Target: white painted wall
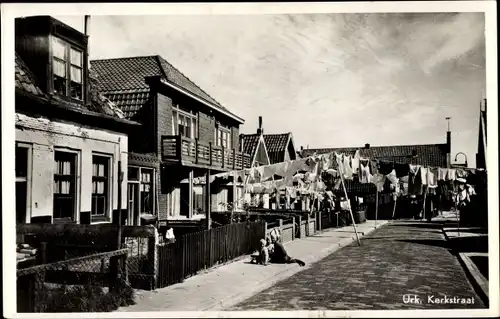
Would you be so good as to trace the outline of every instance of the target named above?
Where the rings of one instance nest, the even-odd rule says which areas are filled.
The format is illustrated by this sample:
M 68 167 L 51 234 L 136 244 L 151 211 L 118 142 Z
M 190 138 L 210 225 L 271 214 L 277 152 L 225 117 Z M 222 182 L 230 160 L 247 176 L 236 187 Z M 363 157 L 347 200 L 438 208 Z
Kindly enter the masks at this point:
M 53 196 L 54 148 L 65 148 L 79 152 L 77 167 L 77 183 L 79 192 L 77 208 L 77 219 L 79 223 L 81 211 L 91 211 L 92 182 L 92 156 L 93 152 L 108 154 L 112 156 L 112 185 L 111 189 L 112 197 L 112 209 L 118 209 L 118 160 L 122 161 L 123 180 L 122 189 L 122 209 L 127 209 L 127 164 L 128 138 L 126 134 L 119 133 L 97 129 L 84 128 L 71 124 L 53 121 L 47 119 L 30 117 L 22 114 L 16 114 L 16 142 L 22 142 L 32 145 L 32 163 L 33 170 L 31 176 L 31 199 L 28 199 L 32 211 L 27 213 L 32 217 L 45 216 L 51 216 L 53 209 Z

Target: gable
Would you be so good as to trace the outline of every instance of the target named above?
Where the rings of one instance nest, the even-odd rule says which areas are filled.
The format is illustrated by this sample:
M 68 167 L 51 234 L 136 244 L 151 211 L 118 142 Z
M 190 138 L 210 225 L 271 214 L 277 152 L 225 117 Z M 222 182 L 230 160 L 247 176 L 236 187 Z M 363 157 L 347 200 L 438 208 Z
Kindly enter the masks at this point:
M 258 144 L 256 152 L 255 157 L 254 163 L 258 163 L 262 165 L 269 165 L 269 159 L 266 153 L 266 149 L 264 143 L 263 144 L 261 139 L 260 141 L 262 142 L 258 143 Z

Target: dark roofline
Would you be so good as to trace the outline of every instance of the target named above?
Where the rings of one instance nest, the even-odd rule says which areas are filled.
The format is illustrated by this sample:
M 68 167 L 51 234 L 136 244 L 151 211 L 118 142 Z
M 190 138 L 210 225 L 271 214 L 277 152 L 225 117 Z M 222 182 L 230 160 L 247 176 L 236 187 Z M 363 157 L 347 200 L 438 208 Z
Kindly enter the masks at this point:
M 210 102 L 203 98 L 173 83 L 162 77 L 155 76 L 153 77 L 147 77 L 146 80 L 149 79 L 157 81 L 161 84 L 171 88 L 207 106 L 213 110 L 229 117 L 236 121 L 240 124 L 244 124 L 245 120 L 231 112 L 223 109 L 219 106 Z
M 88 116 L 95 118 L 99 118 L 125 125 L 128 127 L 133 127 L 141 125 L 141 123 L 125 119 L 121 119 L 114 116 L 109 115 L 96 112 L 83 108 L 75 107 L 53 99 L 49 97 L 44 96 L 44 97 L 32 94 L 24 91 L 20 89 L 16 88 L 14 92 L 20 96 L 39 103 L 48 105 L 53 106 L 61 110 L 69 111 L 74 114 L 78 114 Z M 16 111 L 18 108 L 16 104 Z
M 374 146 L 370 145 L 369 149 L 377 148 L 398 147 L 407 147 L 428 146 L 438 146 L 447 145 L 447 143 L 434 143 L 432 144 L 406 144 L 392 145 Z M 353 150 L 362 149 L 367 149 L 363 146 L 358 146 L 360 147 L 335 147 L 315 148 L 304 148 L 304 151 L 319 150 L 328 150 L 347 149 L 355 149 Z

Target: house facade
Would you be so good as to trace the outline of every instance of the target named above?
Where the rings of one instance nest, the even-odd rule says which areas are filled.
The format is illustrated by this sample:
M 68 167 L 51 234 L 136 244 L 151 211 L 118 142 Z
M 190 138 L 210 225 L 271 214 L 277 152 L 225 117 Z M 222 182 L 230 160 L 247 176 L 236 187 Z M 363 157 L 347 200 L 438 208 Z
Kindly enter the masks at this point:
M 127 172 L 119 167 L 127 167 L 128 134 L 137 124 L 124 118 L 122 112 L 108 100 L 99 94 L 89 76 L 87 57 L 88 37 L 48 15 L 15 19 L 15 104 L 16 216 L 17 223 L 108 223 L 117 221 L 119 210 L 127 207 L 126 195 L 118 203 L 119 193 L 126 194 Z
M 171 225 L 177 225 L 197 223 L 206 218 L 206 212 L 227 196 L 227 191 L 216 187 L 211 187 L 204 182 L 209 175 L 232 170 L 250 167 L 250 156 L 239 150 L 239 127 L 244 121 L 210 96 L 164 59 L 160 56 L 143 56 L 91 61 L 92 68 L 96 71 L 100 92 L 116 104 L 125 114 L 125 118 L 142 123 L 141 129 L 136 131 L 129 139 L 129 170 L 154 168 L 151 174 L 147 177 L 151 182 L 152 214 L 156 215 L 161 224 L 167 221 Z M 151 166 L 145 167 L 146 161 Z

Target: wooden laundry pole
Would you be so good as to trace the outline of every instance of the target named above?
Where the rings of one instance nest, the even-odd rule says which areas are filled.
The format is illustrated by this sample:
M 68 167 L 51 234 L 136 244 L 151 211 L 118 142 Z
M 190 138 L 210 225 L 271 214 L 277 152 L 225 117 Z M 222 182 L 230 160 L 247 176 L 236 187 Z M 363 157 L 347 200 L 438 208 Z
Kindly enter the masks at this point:
M 375 220 L 375 229 L 377 226 L 378 216 L 379 202 L 378 204 L 379 200 L 379 194 L 378 189 L 377 187 L 376 194 L 376 203 Z
M 344 181 L 343 172 L 340 172 L 341 180 L 345 195 L 346 199 L 348 202 L 349 211 L 351 216 L 352 221 L 354 230 L 355 232 L 358 245 L 361 246 L 360 240 L 357 231 L 355 222 L 351 206 L 347 193 L 347 192 Z
M 393 208 L 392 219 L 394 219 L 395 215 L 397 200 L 397 195 L 395 195 L 397 194 L 393 195 L 394 199 L 394 204 Z

